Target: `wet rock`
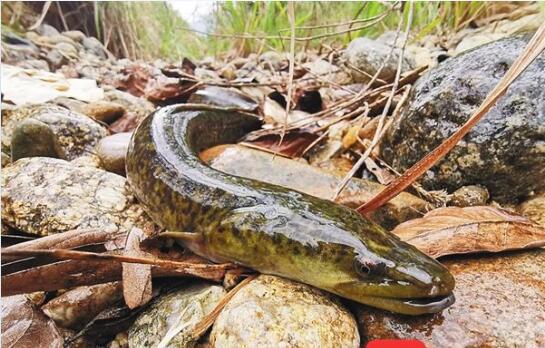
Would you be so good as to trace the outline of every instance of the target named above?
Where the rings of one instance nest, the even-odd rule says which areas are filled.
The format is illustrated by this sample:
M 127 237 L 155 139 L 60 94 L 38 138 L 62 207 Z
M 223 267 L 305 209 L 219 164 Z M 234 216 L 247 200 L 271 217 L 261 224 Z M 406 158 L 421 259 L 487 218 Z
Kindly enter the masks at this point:
M 456 279 L 455 295 L 456 303 L 439 314 L 416 317 L 396 315 L 362 306 L 358 306 L 358 319 L 363 337 L 367 340 L 393 338 L 410 339 L 420 339 L 428 348 L 441 347 L 542 347 L 545 343 L 545 276 L 542 271 L 545 266 L 545 250 L 539 250 L 513 253 L 504 253 L 487 256 L 448 260 L 443 262 Z
M 392 80 L 396 73 L 400 50 L 395 48 L 387 61 L 386 59 L 393 47 L 383 42 L 377 41 L 364 37 L 360 37 L 350 42 L 344 53 L 344 59 L 352 66 L 372 76 L 377 72 L 381 65 L 385 62 L 384 67 L 378 77 L 385 80 Z M 355 82 L 366 82 L 370 80 L 370 77 L 353 70 L 352 75 Z M 411 63 L 405 56 L 402 65 L 402 71 L 406 71 L 412 68 Z
M 517 207 L 517 210 L 522 214 L 536 222 L 544 226 L 545 226 L 545 194 L 543 193 L 536 196 L 524 202 Z
M 233 88 L 224 88 L 212 86 L 207 87 L 199 90 L 192 94 L 188 101 L 190 103 L 198 103 L 214 105 L 225 107 L 234 107 L 244 109 L 249 111 L 253 111 L 258 107 L 258 103 L 248 96 Z
M 105 92 L 104 97 L 105 100 L 121 105 L 125 110 L 125 114 L 110 125 L 110 130 L 115 133 L 130 131 L 136 127 L 136 125 L 152 112 L 153 112 L 155 108 L 153 104 L 145 99 L 134 96 L 126 92 L 114 89 L 110 89 Z
M 79 100 L 67 97 L 58 97 L 52 100 L 51 99 L 51 103 L 58 105 L 77 113 L 84 114 L 84 107 L 88 104 Z
M 277 156 L 273 162 L 271 154 L 241 146 L 230 145 L 214 147 L 201 153 L 201 158 L 216 169 L 230 174 L 254 179 L 286 187 L 318 197 L 331 200 L 337 187 L 343 179 L 344 175 L 325 172 L 315 167 L 282 157 Z M 378 209 L 371 213 L 370 217 L 384 227 L 391 228 L 402 222 L 422 216 L 420 212 L 425 212 L 427 204 L 421 199 L 411 194 L 403 192 Z M 335 202 L 355 209 L 367 201 L 377 193 L 382 190 L 384 186 L 370 180 L 352 178 Z
M 453 193 L 449 203 L 452 205 L 460 207 L 479 206 L 486 205 L 489 198 L 489 194 L 487 189 L 481 186 L 475 185 L 471 185 L 467 186 L 464 186 L 457 190 Z
M 221 286 L 205 284 L 199 284 L 185 287 L 160 297 L 151 304 L 137 319 L 129 331 L 128 341 L 130 347 L 169 347 L 190 348 L 196 346 L 195 338 L 191 336 L 191 331 L 202 318 L 213 310 L 218 302 L 227 293 Z
M 56 136 L 58 141 L 68 160 L 71 160 L 92 150 L 100 139 L 108 135 L 108 131 L 103 127 L 88 117 L 71 111 L 62 107 L 51 104 L 42 104 L 44 105 L 27 106 L 18 108 L 2 119 L 2 142 L 3 146 L 9 148 L 14 130 L 20 122 L 26 119 L 33 119 L 44 123 L 48 125 Z
M 43 157 L 22 158 L 3 169 L 2 182 L 2 221 L 12 227 L 31 234 L 47 235 L 75 229 L 100 228 L 125 231 L 134 226 L 140 226 L 149 221 L 127 187 L 125 178 L 90 166 L 75 166 L 63 160 Z
M 545 55 L 541 54 L 512 84 L 505 95 L 452 151 L 423 177 L 422 181 L 426 189 L 447 189 L 452 191 L 464 185 L 481 185 L 487 187 L 493 199 L 502 203 L 524 197 L 531 192 L 545 187 L 545 148 L 542 141 L 545 136 L 545 89 L 541 88 L 545 81 Z M 450 135 L 470 117 L 525 47 L 528 37 L 513 37 L 486 45 L 446 61 L 419 79 L 415 86 L 410 104 L 394 122 L 382 142 L 381 151 L 385 159 L 391 163 L 395 169 L 402 172 L 423 157 Z
M 261 275 L 238 291 L 221 312 L 213 326 L 210 336 L 210 341 L 214 347 L 255 347 L 259 346 L 276 347 L 358 347 L 360 339 L 354 318 L 350 312 L 340 305 L 337 300 L 323 292 L 308 286 L 277 277 L 265 275 Z
M 15 161 L 21 158 L 30 157 L 40 157 L 65 158 L 64 152 L 60 145 L 56 136 L 50 126 L 45 123 L 35 119 L 27 118 L 17 124 L 11 137 L 11 160 Z
M 96 316 L 101 312 L 118 301 L 123 298 L 122 291 L 122 286 L 121 282 L 112 282 L 108 283 L 89 286 L 83 286 L 74 288 L 67 291 L 42 306 L 42 309 L 47 316 L 54 320 L 56 324 L 62 327 L 76 330 L 82 328 Z
M 88 116 L 96 120 L 107 123 L 110 123 L 116 120 L 124 114 L 125 110 L 123 106 L 113 102 L 105 101 L 97 101 L 87 104 L 83 109 L 83 113 Z
M 103 138 L 98 144 L 96 148 L 96 152 L 100 160 L 101 167 L 108 171 L 121 175 L 125 175 L 125 162 L 126 154 L 132 134 L 133 133 L 127 132 L 125 133 L 119 133 Z

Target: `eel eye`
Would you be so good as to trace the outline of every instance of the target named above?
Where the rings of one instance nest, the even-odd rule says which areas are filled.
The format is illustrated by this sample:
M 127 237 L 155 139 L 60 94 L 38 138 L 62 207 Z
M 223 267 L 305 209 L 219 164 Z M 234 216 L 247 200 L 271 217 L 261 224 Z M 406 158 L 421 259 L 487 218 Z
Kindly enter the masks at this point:
M 376 263 L 367 262 L 363 262 L 359 260 L 354 260 L 354 267 L 357 274 L 363 277 L 376 276 L 384 274 L 386 268 L 386 264 L 382 262 Z

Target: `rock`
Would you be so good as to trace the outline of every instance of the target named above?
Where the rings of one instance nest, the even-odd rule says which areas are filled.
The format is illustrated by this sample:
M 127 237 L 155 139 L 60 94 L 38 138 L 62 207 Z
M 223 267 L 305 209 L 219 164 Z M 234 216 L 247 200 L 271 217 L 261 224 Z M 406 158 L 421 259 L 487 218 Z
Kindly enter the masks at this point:
M 467 186 L 464 186 L 460 188 L 453 193 L 449 203 L 452 205 L 460 207 L 479 206 L 486 205 L 489 198 L 489 194 L 487 189 L 481 186 L 475 185 L 471 185 Z
M 315 167 L 279 156 L 271 160 L 274 155 L 242 146 L 230 145 L 210 148 L 201 153 L 201 159 L 216 169 L 233 175 L 246 177 L 282 186 L 325 199 L 331 199 L 337 187 L 344 178 L 343 174 L 334 174 L 323 171 Z M 426 211 L 427 203 L 421 199 L 411 194 L 403 192 L 370 214 L 371 218 L 384 227 L 390 229 L 402 222 L 419 217 Z M 367 201 L 385 187 L 371 180 L 353 178 L 348 183 L 335 202 L 355 209 Z
M 344 59 L 352 66 L 368 74 L 367 76 L 356 71 L 351 72 L 355 82 L 366 82 L 370 80 L 370 76 L 373 76 L 385 61 L 385 65 L 378 77 L 385 80 L 393 80 L 396 72 L 399 58 L 400 50 L 395 48 L 387 61 L 386 59 L 392 49 L 390 45 L 364 37 L 360 37 L 351 41 L 344 53 Z M 411 62 L 405 57 L 402 64 L 402 72 L 410 70 L 412 66 Z
M 240 289 L 226 305 L 215 322 L 210 335 L 210 341 L 214 347 L 358 347 L 360 339 L 354 318 L 348 310 L 341 306 L 337 300 L 323 292 L 306 285 L 273 276 L 262 275 Z
M 103 45 L 99 40 L 93 37 L 85 37 L 82 41 L 83 46 L 91 53 L 102 59 L 108 59 L 109 57 L 109 53 Z
M 191 331 L 202 318 L 213 310 L 219 301 L 227 293 L 221 286 L 204 284 L 187 286 L 160 297 L 153 302 L 150 307 L 140 314 L 129 331 L 128 341 L 130 347 L 165 347 L 190 348 L 196 346 L 195 338 L 191 336 Z
M 57 49 L 53 49 L 48 52 L 46 56 L 46 60 L 49 62 L 50 68 L 52 71 L 56 70 L 68 62 L 67 58 Z
M 125 133 L 119 133 L 103 138 L 98 144 L 96 148 L 96 152 L 100 160 L 101 167 L 108 171 L 121 175 L 125 175 L 125 162 L 126 154 L 132 134 L 133 133 L 127 132 Z
M 544 226 L 545 226 L 545 194 L 543 193 L 536 196 L 524 202 L 517 207 L 517 210 L 522 214 L 536 222 Z
M 45 24 L 41 24 L 36 30 L 37 33 L 43 36 L 51 36 L 58 35 L 59 33 L 59 31 L 57 29 L 50 25 L 43 23 Z
M 38 120 L 30 118 L 27 118 L 17 124 L 11 137 L 11 160 L 15 161 L 21 158 L 30 157 L 40 157 L 65 158 L 65 154 L 60 145 L 56 136 L 50 126 Z
M 536 31 L 545 20 L 545 12 L 537 10 L 536 13 L 524 16 L 515 20 L 507 19 L 499 21 L 495 21 L 486 26 L 475 29 L 471 28 L 464 29 L 455 35 L 453 39 L 458 39 L 459 41 L 455 48 L 451 51 L 453 55 L 458 55 L 461 53 L 482 45 L 504 38 L 511 36 L 518 33 L 522 33 Z
M 11 156 L 8 154 L 2 151 L 1 154 L 1 166 L 2 168 L 11 163 Z
M 12 135 L 15 129 L 20 122 L 28 118 L 43 122 L 48 125 L 56 136 L 58 141 L 68 160 L 71 160 L 88 152 L 93 150 L 100 139 L 108 135 L 108 131 L 103 127 L 88 117 L 71 111 L 62 107 L 51 104 L 44 104 L 30 106 L 20 107 L 9 113 L 6 117 L 2 117 L 2 142 L 5 147 L 10 148 Z
M 338 84 L 342 85 L 350 83 L 352 80 L 350 74 L 343 70 L 337 66 L 332 64 L 325 60 L 321 59 L 314 60 L 316 61 L 306 63 L 302 66 L 306 69 L 311 73 L 311 78 L 316 78 L 316 76 L 321 80 L 329 81 Z
M 454 290 L 456 303 L 438 314 L 415 317 L 396 315 L 362 306 L 358 306 L 357 315 L 363 337 L 367 340 L 400 338 L 421 340 L 428 348 L 441 347 L 543 347 L 545 343 L 545 275 L 542 270 L 545 266 L 545 250 L 539 250 L 496 254 L 486 256 L 445 260 L 444 264 L 456 278 L 456 286 Z
M 194 72 L 194 76 L 198 78 L 196 79 L 203 80 L 214 81 L 214 80 L 218 81 L 220 80 L 220 76 L 214 70 L 210 70 L 202 68 L 196 68 Z
M 501 202 L 512 201 L 545 187 L 545 147 L 542 142 L 545 135 L 545 91 L 542 87 L 545 82 L 545 55 L 542 54 L 515 80 L 506 93 L 487 114 L 452 151 L 423 177 L 422 182 L 426 189 L 447 189 L 453 191 L 464 185 L 483 185 L 489 190 L 492 199 Z M 415 85 L 409 105 L 393 123 L 381 144 L 382 155 L 396 170 L 403 172 L 437 146 L 467 120 L 497 83 L 524 48 L 529 37 L 520 36 L 494 42 L 446 61 L 420 78 Z
M 149 220 L 130 192 L 125 179 L 121 176 L 88 166 L 75 166 L 63 160 L 43 157 L 22 158 L 3 169 L 2 182 L 2 221 L 8 225 L 24 232 L 43 236 L 75 229 L 100 228 L 125 231 L 134 226 L 142 226 Z
M 92 118 L 96 120 L 101 122 L 110 123 L 116 120 L 124 114 L 125 110 L 123 106 L 113 102 L 105 101 L 96 101 L 88 104 L 83 107 L 83 113 Z
M 279 70 L 286 62 L 286 61 L 283 56 L 279 53 L 274 51 L 269 51 L 262 53 L 259 57 L 259 61 L 262 65 L 264 68 L 268 69 Z M 244 67 L 241 68 L 244 69 Z
M 70 31 L 66 31 L 61 34 L 65 36 L 66 36 L 75 41 L 76 42 L 82 43 L 86 36 L 84 33 L 78 30 L 72 30 Z
M 63 55 L 67 55 L 71 57 L 76 58 L 78 57 L 78 52 L 75 46 L 69 43 L 64 42 L 60 42 L 55 45 L 56 49 L 60 51 Z
M 30 60 L 25 60 L 20 62 L 17 66 L 27 69 L 35 69 L 39 70 L 50 71 L 49 65 L 48 65 L 47 61 L 40 59 L 28 59 Z
M 208 86 L 193 93 L 187 102 L 192 103 L 197 103 L 215 105 L 223 107 L 234 107 L 252 111 L 256 110 L 259 105 L 257 102 L 245 94 L 233 88 L 225 88 L 212 86 Z
M 77 330 L 81 329 L 102 311 L 113 305 L 118 301 L 123 298 L 121 282 L 112 282 L 88 286 L 82 286 L 71 289 L 54 298 L 41 307 L 47 316 L 55 321 L 55 323 L 61 327 Z
M 129 93 L 114 89 L 110 89 L 105 92 L 104 97 L 105 100 L 118 104 L 124 107 L 126 113 L 121 117 L 110 125 L 110 130 L 115 133 L 130 131 L 155 109 L 153 104 L 145 99 L 134 96 Z
M 51 99 L 51 103 L 61 106 L 72 111 L 80 114 L 84 114 L 84 107 L 88 104 L 79 100 L 67 97 L 58 97 L 52 100 Z

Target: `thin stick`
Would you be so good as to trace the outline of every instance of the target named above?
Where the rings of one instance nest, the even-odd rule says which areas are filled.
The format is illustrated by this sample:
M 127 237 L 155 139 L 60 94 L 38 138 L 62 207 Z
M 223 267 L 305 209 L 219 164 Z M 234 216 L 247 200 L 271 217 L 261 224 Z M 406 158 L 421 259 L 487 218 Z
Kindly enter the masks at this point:
M 4 248 L 1 252 L 2 256 L 9 256 L 14 257 L 25 256 L 29 257 L 44 256 L 48 256 L 53 257 L 59 260 L 76 260 L 99 261 L 111 261 L 125 263 L 129 263 L 148 264 L 164 268 L 188 271 L 188 272 L 201 270 L 214 269 L 221 269 L 223 270 L 237 267 L 233 264 L 199 264 L 159 259 L 155 259 L 112 254 L 77 251 L 65 249 L 45 249 L 23 250 L 6 250 Z
M 410 28 L 412 23 L 413 15 L 413 3 L 412 0 L 409 4 L 409 16 L 406 27 L 403 46 L 399 55 L 397 69 L 391 92 L 381 115 L 379 121 L 376 131 L 369 147 L 364 152 L 362 155 L 343 179 L 337 188 L 331 200 L 335 201 L 339 195 L 352 177 L 353 177 L 357 170 L 363 165 L 370 154 L 381 137 L 384 121 L 389 110 L 391 103 L 396 92 L 400 77 L 404 55 L 404 52 L 406 45 Z M 393 47 L 396 44 L 399 31 L 398 29 Z
M 221 299 L 216 306 L 211 312 L 201 319 L 201 320 L 193 329 L 191 335 L 195 340 L 204 334 L 216 320 L 219 315 L 223 309 L 227 304 L 234 296 L 237 292 L 251 281 L 257 277 L 257 275 L 250 275 L 238 284 Z
M 272 35 L 260 36 L 256 35 L 244 34 L 227 34 L 211 33 L 184 27 L 180 29 L 209 36 L 225 38 L 253 39 L 262 40 L 262 39 L 269 40 L 291 40 L 291 37 Z M 305 37 L 301 37 L 295 38 L 295 41 L 300 42 L 304 42 L 323 38 L 333 36 L 341 35 L 350 32 L 362 30 L 370 27 L 378 23 L 385 17 L 387 13 L 380 16 L 380 18 L 369 24 L 336 32 L 332 33 L 327 33 L 313 36 Z
M 288 15 L 290 23 L 291 31 L 290 51 L 289 62 L 289 72 L 287 89 L 287 93 L 285 113 L 284 122 L 278 146 L 280 148 L 284 138 L 286 132 L 288 121 L 289 113 L 291 105 L 292 98 L 293 82 L 295 57 L 295 16 L 294 3 L 290 1 L 288 4 Z
M 36 22 L 30 27 L 26 30 L 30 31 L 34 30 L 40 26 L 45 18 L 46 15 L 51 5 L 52 1 L 47 1 L 44 5 L 42 12 L 40 16 Z
M 508 88 L 512 83 L 535 59 L 540 54 L 545 50 L 545 23 L 540 26 L 526 47 L 504 76 L 466 123 L 440 145 L 428 154 L 417 163 L 407 170 L 403 175 L 396 179 L 371 199 L 356 210 L 361 214 L 366 214 L 380 207 L 398 194 L 411 184 L 448 153 L 487 113 L 495 104 L 499 98 L 505 94 Z
M 342 26 L 368 22 L 371 21 L 375 20 L 379 18 L 386 13 L 392 9 L 389 10 L 384 12 L 378 15 L 372 17 L 361 19 L 356 19 L 348 21 L 337 23 L 324 24 L 320 25 L 308 26 L 303 26 L 297 27 L 294 29 L 299 30 L 303 30 L 305 29 L 309 30 L 326 28 Z M 289 31 L 292 29 L 286 28 L 278 30 L 278 32 L 282 32 Z M 362 11 L 360 9 L 358 12 Z

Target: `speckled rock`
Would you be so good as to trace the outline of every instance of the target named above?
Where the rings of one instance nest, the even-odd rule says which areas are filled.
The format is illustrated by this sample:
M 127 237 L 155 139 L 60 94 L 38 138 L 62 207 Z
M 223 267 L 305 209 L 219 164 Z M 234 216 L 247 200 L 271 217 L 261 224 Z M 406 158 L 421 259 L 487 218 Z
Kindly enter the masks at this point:
M 99 40 L 93 37 L 85 37 L 82 41 L 83 46 L 91 53 L 96 56 L 101 58 L 102 59 L 107 59 L 109 56 L 108 52 L 103 45 Z
M 545 187 L 545 109 L 545 54 L 541 54 L 512 84 L 505 95 L 452 151 L 423 177 L 422 181 L 426 189 L 446 189 L 453 191 L 464 185 L 479 184 L 488 188 L 492 199 L 501 202 L 511 201 L 525 196 L 534 191 Z M 414 88 L 410 104 L 393 123 L 382 143 L 381 150 L 383 157 L 399 171 L 404 171 L 438 145 L 470 117 L 525 47 L 528 37 L 519 36 L 490 43 L 446 61 L 419 79 Z
M 64 152 L 60 145 L 56 136 L 50 126 L 45 123 L 35 119 L 27 118 L 17 124 L 12 134 L 10 147 L 11 151 L 11 160 L 15 161 L 21 158 L 30 157 L 40 157 L 65 158 Z
M 514 253 L 504 253 L 487 256 L 449 260 L 444 263 L 456 279 L 455 295 L 456 303 L 442 312 L 437 314 L 418 317 L 411 317 L 396 315 L 362 306 L 358 310 L 358 319 L 363 337 L 367 340 L 388 338 L 419 339 L 429 348 L 456 347 L 545 347 L 545 341 L 545 258 L 545 250 L 540 249 L 533 251 L 526 251 Z
M 455 191 L 450 199 L 449 204 L 460 207 L 479 206 L 486 205 L 489 198 L 489 194 L 487 189 L 481 186 L 475 185 L 471 185 L 467 186 L 464 186 Z
M 26 106 L 18 108 L 2 117 L 2 147 L 9 149 L 13 132 L 18 123 L 24 119 L 31 118 L 42 122 L 50 126 L 56 137 L 68 160 L 71 160 L 92 150 L 100 139 L 108 135 L 108 131 L 99 124 L 88 117 L 84 115 L 73 112 L 65 108 L 51 104 L 40 104 L 42 105 Z
M 376 73 L 382 64 L 386 62 L 379 75 L 380 79 L 392 80 L 396 73 L 400 52 L 399 48 L 395 48 L 387 61 L 386 59 L 393 47 L 383 42 L 361 37 L 351 41 L 344 53 L 344 58 L 349 64 L 362 71 L 372 76 Z M 352 71 L 352 75 L 355 82 L 366 82 L 371 79 L 367 76 L 356 71 Z M 412 69 L 412 62 L 405 57 L 402 64 L 402 71 L 406 71 Z
M 130 229 L 134 225 L 141 226 L 149 220 L 128 189 L 125 178 L 90 166 L 76 166 L 63 160 L 43 157 L 22 158 L 4 168 L 2 174 L 2 221 L 10 226 L 25 232 L 40 235 L 47 235 L 74 229 L 95 228 L 106 228 L 113 231 Z
M 83 107 L 83 113 L 88 116 L 96 120 L 103 122 L 109 123 L 114 121 L 123 115 L 125 111 L 124 107 L 121 105 L 113 102 L 105 101 L 96 101 L 88 104 Z
M 190 333 L 196 324 L 206 315 L 212 311 L 226 292 L 221 286 L 205 284 L 200 284 L 185 287 L 160 297 L 151 304 L 137 319 L 129 331 L 128 341 L 131 348 L 142 347 L 189 348 L 194 347 L 196 343 Z
M 536 222 L 544 226 L 545 226 L 545 193 L 543 193 L 534 197 L 533 197 L 519 205 L 517 209 L 520 213 L 526 216 Z
M 215 322 L 210 335 L 210 342 L 215 348 L 233 347 L 358 347 L 360 340 L 355 320 L 351 313 L 339 304 L 336 300 L 325 293 L 311 287 L 274 276 L 261 275 L 238 291 L 220 314 Z
M 125 160 L 127 151 L 132 133 L 128 132 L 124 133 L 120 133 L 105 137 L 98 144 L 96 148 L 96 152 L 100 160 L 101 167 L 108 171 L 121 175 L 125 175 Z

